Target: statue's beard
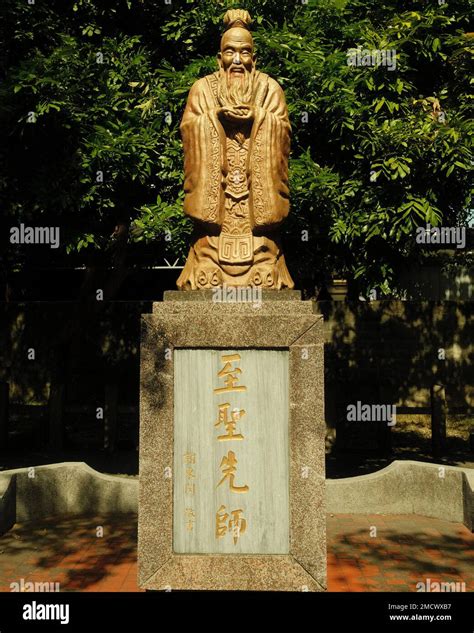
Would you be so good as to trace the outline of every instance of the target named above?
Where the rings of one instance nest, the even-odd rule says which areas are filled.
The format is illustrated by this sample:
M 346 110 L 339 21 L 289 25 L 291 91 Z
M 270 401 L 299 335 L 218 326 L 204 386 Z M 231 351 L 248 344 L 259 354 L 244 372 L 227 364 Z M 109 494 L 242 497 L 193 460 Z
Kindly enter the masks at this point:
M 221 105 L 231 106 L 248 105 L 253 104 L 254 72 L 253 66 L 251 72 L 245 69 L 243 73 L 232 73 L 228 70 L 220 69 L 218 98 Z

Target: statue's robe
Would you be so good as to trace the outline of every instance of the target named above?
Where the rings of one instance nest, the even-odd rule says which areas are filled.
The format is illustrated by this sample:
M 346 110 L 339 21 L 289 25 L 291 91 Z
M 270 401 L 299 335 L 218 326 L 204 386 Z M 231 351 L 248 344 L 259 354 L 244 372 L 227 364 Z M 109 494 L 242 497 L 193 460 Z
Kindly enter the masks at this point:
M 277 82 L 264 73 L 255 70 L 254 92 L 255 96 L 255 119 L 251 131 L 247 170 L 250 186 L 249 208 L 251 227 L 257 230 L 277 226 L 285 219 L 289 211 L 288 162 L 290 139 L 290 126 L 284 93 Z M 217 96 L 219 73 L 216 72 L 195 82 L 191 88 L 180 128 L 184 147 L 185 190 L 184 210 L 187 215 L 202 222 L 221 226 L 224 218 L 224 186 L 227 169 L 225 132 L 217 116 L 218 103 Z
M 255 70 L 253 94 L 254 122 L 242 126 L 245 137 L 245 184 L 241 207 L 246 218 L 240 222 L 233 211 L 231 217 L 228 210 L 235 202 L 235 187 L 227 179 L 240 172 L 231 162 L 229 154 L 232 132 L 220 122 L 217 112 L 220 107 L 218 99 L 219 71 L 196 81 L 190 91 L 180 128 L 184 147 L 185 190 L 184 212 L 195 221 L 194 241 L 190 249 L 187 261 L 176 285 L 181 289 L 195 289 L 210 288 L 225 284 L 231 286 L 259 286 L 277 289 L 294 287 L 281 248 L 277 228 L 289 213 L 288 160 L 291 130 L 283 91 L 277 82 L 264 73 Z

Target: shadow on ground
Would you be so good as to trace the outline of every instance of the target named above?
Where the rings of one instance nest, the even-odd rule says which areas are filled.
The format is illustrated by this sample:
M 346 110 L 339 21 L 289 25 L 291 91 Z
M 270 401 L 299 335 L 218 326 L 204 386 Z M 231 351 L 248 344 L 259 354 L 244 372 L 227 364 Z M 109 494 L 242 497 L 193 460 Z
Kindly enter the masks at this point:
M 337 515 L 328 519 L 328 549 L 330 590 L 375 591 L 417 591 L 417 582 L 446 582 L 465 583 L 464 591 L 472 591 L 474 587 L 474 555 L 473 551 L 474 537 L 464 525 L 410 515 L 392 517 L 373 515 L 348 520 Z M 366 528 L 360 525 L 365 520 Z
M 21 577 L 27 581 L 41 581 L 60 582 L 60 591 L 83 590 L 111 577 L 115 578 L 118 566 L 123 576 L 125 567 L 136 564 L 137 530 L 137 515 L 132 514 L 118 516 L 55 518 L 33 523 L 17 524 L 7 533 L 0 538 L 0 590 L 9 591 L 11 582 L 18 582 Z
M 474 536 L 464 525 L 413 515 L 329 515 L 328 520 L 328 591 L 416 591 L 416 582 L 464 582 L 466 592 L 474 588 Z M 137 515 L 131 514 L 118 516 L 56 518 L 39 522 L 17 525 L 0 539 L 0 591 L 10 591 L 10 583 L 19 581 L 60 582 L 60 591 L 137 591 Z M 377 532 L 372 536 L 374 526 Z

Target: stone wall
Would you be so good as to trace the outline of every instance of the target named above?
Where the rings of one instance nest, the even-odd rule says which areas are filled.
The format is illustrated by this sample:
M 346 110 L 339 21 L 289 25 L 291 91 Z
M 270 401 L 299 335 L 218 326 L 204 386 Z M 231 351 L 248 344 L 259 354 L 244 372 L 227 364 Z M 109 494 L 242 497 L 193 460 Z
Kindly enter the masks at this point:
M 469 529 L 473 530 L 474 508 L 474 478 L 472 469 L 436 465 L 413 461 L 395 461 L 389 466 L 375 473 L 354 477 L 326 481 L 326 504 L 328 513 L 381 514 L 417 514 L 465 524 Z M 138 508 L 138 479 L 104 475 L 79 462 L 72 462 L 36 467 L 36 477 L 31 478 L 31 469 L 27 468 L 0 472 L 0 534 L 10 529 L 15 522 L 35 521 L 55 516 L 76 516 L 106 514 L 135 515 Z

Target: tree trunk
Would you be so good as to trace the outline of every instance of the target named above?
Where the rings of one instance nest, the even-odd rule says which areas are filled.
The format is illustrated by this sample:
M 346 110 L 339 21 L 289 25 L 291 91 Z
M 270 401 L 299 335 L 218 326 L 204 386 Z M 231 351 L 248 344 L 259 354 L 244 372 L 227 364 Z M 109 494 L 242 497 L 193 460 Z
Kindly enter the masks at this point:
M 49 447 L 55 451 L 61 451 L 63 447 L 63 421 L 64 401 L 65 385 L 61 383 L 52 383 L 50 392 L 49 403 Z
M 9 383 L 5 382 L 0 382 L 0 450 L 5 450 L 8 446 L 9 415 Z
M 431 387 L 431 419 L 432 441 L 432 451 L 435 458 L 441 457 L 446 452 L 446 406 L 445 389 L 443 385 L 437 384 L 433 384 Z
M 104 449 L 113 452 L 115 451 L 117 438 L 117 424 L 118 402 L 118 385 L 115 383 L 108 383 L 105 387 L 104 438 Z

